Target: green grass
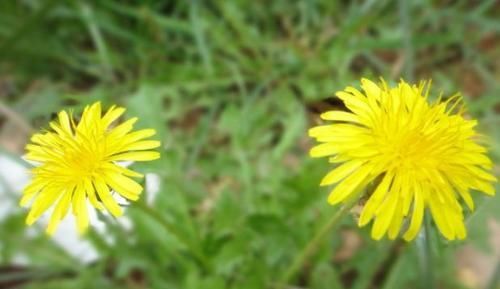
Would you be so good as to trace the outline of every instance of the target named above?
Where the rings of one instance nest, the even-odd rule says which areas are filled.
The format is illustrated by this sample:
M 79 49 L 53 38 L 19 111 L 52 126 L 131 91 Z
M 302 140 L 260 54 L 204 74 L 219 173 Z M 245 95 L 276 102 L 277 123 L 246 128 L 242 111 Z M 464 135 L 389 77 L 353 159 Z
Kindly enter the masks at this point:
M 0 271 L 0 284 L 9 280 L 28 280 L 27 288 L 181 288 L 185 289 L 272 288 L 313 234 L 338 208 L 326 204 L 327 190 L 318 187 L 319 181 L 328 168 L 324 161 L 310 159 L 307 152 L 312 143 L 307 137 L 307 128 L 317 123 L 319 112 L 340 104 L 332 94 L 350 84 L 357 85 L 360 77 L 383 77 L 392 82 L 400 78 L 433 79 L 433 95 L 463 92 L 471 116 L 480 119 L 479 131 L 490 136 L 491 155 L 497 163 L 500 159 L 500 102 L 498 34 L 500 30 L 499 11 L 495 1 L 244 1 L 39 1 L 0 1 L 0 103 L 18 118 L 0 117 L 2 133 L 18 128 L 21 142 L 27 141 L 30 129 L 42 129 L 59 109 L 71 108 L 78 112 L 87 104 L 100 100 L 107 106 L 115 103 L 126 106 L 128 116 L 140 116 L 139 127 L 155 127 L 164 145 L 160 162 L 133 165 L 139 170 L 159 174 L 162 186 L 153 207 L 158 215 L 173 225 L 178 237 L 166 231 L 156 219 L 132 204 L 126 213 L 132 220 L 135 229 L 128 231 L 115 221 L 105 217 L 109 239 L 92 232 L 87 236 L 102 256 L 94 265 L 83 265 L 56 246 L 42 232 L 27 234 L 24 224 L 25 210 L 19 209 L 0 224 L 0 264 L 9 265 L 17 252 L 25 254 L 31 265 L 18 272 Z M 354 217 L 348 216 L 328 237 L 303 267 L 295 285 L 299 288 L 420 288 L 415 246 L 386 241 L 376 242 L 369 239 L 369 228 L 356 229 Z M 499 196 L 492 199 L 478 198 L 479 208 L 468 221 L 469 238 L 463 243 L 446 243 L 440 238 L 432 238 L 439 288 L 467 288 L 456 280 L 454 251 L 465 244 L 473 244 L 487 250 L 487 219 L 499 216 Z M 333 256 L 346 245 L 342 235 L 352 234 L 363 243 L 352 255 L 340 261 Z M 22 154 L 22 146 L 10 156 Z M 190 240 L 187 247 L 180 239 Z

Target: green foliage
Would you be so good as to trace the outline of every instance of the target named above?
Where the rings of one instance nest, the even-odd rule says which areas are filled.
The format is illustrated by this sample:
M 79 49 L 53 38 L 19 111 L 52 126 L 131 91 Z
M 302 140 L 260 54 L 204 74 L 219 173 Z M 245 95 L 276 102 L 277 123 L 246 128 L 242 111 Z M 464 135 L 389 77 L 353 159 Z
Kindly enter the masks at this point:
M 138 126 L 155 128 L 162 143 L 162 159 L 148 164 L 133 164 L 139 171 L 160 175 L 160 191 L 152 207 L 177 233 L 166 230 L 158 220 L 132 204 L 126 213 L 134 225 L 131 230 L 105 216 L 100 216 L 109 230 L 104 236 L 92 230 L 86 237 L 100 253 L 100 260 L 87 266 L 57 247 L 40 229 L 28 234 L 23 222 L 25 213 L 19 209 L 0 224 L 0 264 L 9 265 L 17 253 L 23 254 L 31 264 L 24 275 L 0 271 L 0 280 L 26 280 L 27 288 L 182 288 L 190 289 L 273 288 L 292 260 L 337 208 L 326 205 L 326 191 L 317 186 L 327 167 L 324 161 L 309 159 L 307 129 L 317 122 L 318 112 L 339 104 L 332 96 L 335 91 L 356 83 L 360 77 L 383 77 L 392 81 L 404 76 L 405 52 L 414 51 L 413 68 L 418 79 L 433 78 L 434 94 L 442 90 L 448 95 L 460 90 L 464 95 L 471 115 L 480 119 L 479 130 L 490 137 L 492 156 L 497 163 L 500 159 L 499 75 L 497 35 L 500 29 L 495 1 L 412 1 L 407 12 L 400 8 L 404 1 L 248 1 L 116 1 L 27 1 L 0 1 L 0 104 L 11 109 L 35 129 L 43 128 L 59 109 L 72 108 L 77 113 L 87 104 L 100 100 L 107 106 L 115 103 L 126 106 L 128 116 L 139 116 Z M 371 241 L 366 228 L 358 229 L 350 215 L 304 266 L 296 283 L 301 288 L 419 288 L 416 252 L 411 244 Z M 486 222 L 500 212 L 498 196 L 493 199 L 478 198 L 478 209 L 468 220 L 469 242 L 488 250 Z M 436 276 L 443 288 L 456 288 L 454 272 L 453 246 L 435 238 Z M 340 262 L 334 258 L 346 243 L 340 232 L 346 230 L 356 235 L 362 245 Z M 409 34 L 409 46 L 404 41 Z

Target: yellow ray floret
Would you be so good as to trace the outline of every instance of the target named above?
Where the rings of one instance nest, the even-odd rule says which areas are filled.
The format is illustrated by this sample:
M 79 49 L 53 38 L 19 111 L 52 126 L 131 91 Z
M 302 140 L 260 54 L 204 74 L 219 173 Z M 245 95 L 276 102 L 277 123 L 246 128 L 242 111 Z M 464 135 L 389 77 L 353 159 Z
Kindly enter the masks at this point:
M 57 120 L 50 123 L 51 131 L 36 134 L 32 136 L 31 143 L 27 145 L 27 159 L 35 162 L 39 165 L 32 169 L 33 180 L 24 190 L 20 205 L 25 207 L 32 201 L 31 209 L 26 220 L 28 225 L 32 224 L 47 210 L 53 206 L 53 211 L 47 229 L 48 234 L 54 233 L 59 223 L 67 214 L 70 208 L 76 219 L 78 231 L 83 234 L 88 227 L 89 221 L 87 203 L 100 210 L 107 210 L 114 216 L 122 215 L 122 209 L 111 194 L 115 192 L 127 199 L 132 201 L 136 201 L 144 188 L 130 177 L 141 178 L 141 174 L 123 167 L 117 161 L 149 161 L 159 158 L 159 153 L 151 150 L 160 146 L 160 142 L 146 139 L 156 134 L 154 129 L 132 130 L 137 118 L 133 118 L 115 126 L 111 125 L 125 112 L 124 108 L 113 106 L 103 115 L 101 111 L 101 104 L 97 102 L 85 108 L 78 124 L 66 111 L 59 112 Z
M 364 226 L 373 220 L 371 234 L 374 239 L 380 239 L 387 234 L 390 239 L 396 238 L 404 227 L 404 239 L 412 241 L 420 230 L 425 211 L 429 210 L 438 229 L 449 240 L 466 238 L 462 202 L 472 210 L 474 206 L 470 191 L 475 190 L 490 195 L 494 194 L 493 183 L 498 180 L 491 173 L 492 163 L 486 154 L 486 149 L 476 142 L 478 136 L 474 129 L 478 121 L 464 119 L 460 95 L 454 95 L 444 102 L 429 103 L 428 99 L 429 83 L 423 82 L 418 85 L 411 85 L 402 80 L 396 87 L 388 88 L 383 79 L 379 85 L 367 79 L 361 79 L 362 92 L 352 86 L 335 94 L 342 100 L 349 111 L 327 111 L 320 117 L 333 123 L 312 128 L 308 134 L 321 143 L 310 150 L 312 157 L 330 157 L 330 162 L 338 165 L 322 179 L 321 185 L 336 185 L 328 198 L 329 203 L 336 204 L 361 195 L 369 182 L 376 185 L 373 192 L 369 192 L 359 220 L 359 225 Z

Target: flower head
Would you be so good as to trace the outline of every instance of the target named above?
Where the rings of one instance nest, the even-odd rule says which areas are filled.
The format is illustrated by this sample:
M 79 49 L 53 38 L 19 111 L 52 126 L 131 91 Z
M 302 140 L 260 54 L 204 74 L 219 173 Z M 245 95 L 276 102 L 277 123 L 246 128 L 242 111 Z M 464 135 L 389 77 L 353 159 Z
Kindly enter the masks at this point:
M 55 231 L 59 223 L 66 215 L 70 207 L 76 219 L 77 226 L 80 233 L 85 232 L 89 225 L 87 199 L 94 208 L 108 211 L 114 216 L 122 215 L 122 210 L 113 197 L 112 190 L 129 200 L 137 200 L 142 190 L 142 186 L 129 177 L 139 178 L 143 176 L 120 165 L 118 161 L 147 161 L 159 158 L 159 152 L 149 150 L 156 148 L 160 145 L 159 141 L 145 139 L 154 135 L 156 130 L 150 129 L 145 129 L 132 132 L 133 126 L 138 118 L 133 118 L 115 126 L 111 125 L 125 112 L 124 108 L 113 106 L 102 116 L 101 107 L 99 102 L 85 108 L 78 124 L 66 111 L 59 112 L 57 120 L 50 123 L 51 131 L 36 134 L 31 137 L 31 144 L 27 144 L 27 159 L 35 162 L 39 165 L 32 169 L 33 181 L 23 190 L 23 196 L 20 202 L 21 206 L 26 206 L 34 199 L 26 221 L 28 225 L 33 224 L 45 211 L 54 206 L 47 230 L 50 235 Z
M 443 102 L 430 103 L 428 99 L 430 84 L 423 82 L 418 85 L 411 85 L 402 80 L 397 87 L 389 88 L 384 81 L 378 85 L 368 79 L 361 79 L 362 92 L 350 86 L 336 94 L 350 111 L 329 111 L 322 114 L 321 119 L 333 121 L 333 124 L 314 127 L 308 133 L 320 143 L 311 149 L 310 154 L 314 157 L 329 157 L 330 162 L 338 165 L 323 178 L 321 185 L 337 184 L 328 197 L 329 203 L 334 204 L 361 197 L 363 190 L 372 182 L 375 190 L 368 195 L 359 220 L 360 227 L 374 220 L 371 232 L 372 237 L 377 240 L 387 234 L 390 239 L 395 239 L 406 225 L 404 239 L 412 241 L 420 230 L 425 210 L 428 208 L 440 232 L 449 240 L 466 238 L 462 202 L 472 210 L 474 206 L 470 190 L 481 191 L 489 195 L 494 195 L 493 182 L 498 181 L 491 173 L 492 163 L 486 155 L 486 149 L 476 142 L 478 136 L 474 129 L 478 121 L 465 119 L 458 94 Z

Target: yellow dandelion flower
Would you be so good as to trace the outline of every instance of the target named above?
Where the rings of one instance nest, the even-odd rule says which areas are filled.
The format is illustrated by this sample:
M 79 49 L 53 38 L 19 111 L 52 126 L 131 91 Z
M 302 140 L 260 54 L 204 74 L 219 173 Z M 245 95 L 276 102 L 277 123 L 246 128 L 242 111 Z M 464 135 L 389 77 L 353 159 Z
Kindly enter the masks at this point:
M 411 85 L 402 80 L 397 87 L 389 88 L 383 81 L 378 85 L 368 79 L 361 79 L 362 92 L 350 86 L 336 94 L 350 111 L 329 111 L 322 114 L 321 119 L 333 121 L 333 124 L 314 127 L 308 133 L 320 143 L 310 150 L 311 157 L 330 157 L 329 161 L 338 165 L 323 178 L 321 185 L 337 184 L 328 197 L 329 203 L 334 204 L 361 197 L 363 189 L 370 183 L 375 183 L 374 191 L 369 195 L 360 215 L 359 226 L 363 226 L 374 220 L 370 236 L 377 240 L 387 234 L 390 239 L 396 238 L 403 227 L 407 227 L 403 236 L 406 241 L 414 239 L 421 227 L 424 211 L 428 208 L 439 231 L 449 240 L 466 238 L 462 206 L 463 202 L 473 211 L 474 206 L 470 190 L 481 191 L 488 195 L 495 195 L 492 183 L 498 181 L 491 173 L 492 163 L 486 154 L 486 149 L 476 142 L 478 135 L 474 129 L 478 121 L 463 118 L 463 107 L 457 107 L 462 100 L 458 94 L 443 102 L 429 103 L 428 98 L 430 83 L 422 82 L 418 85 Z
M 76 219 L 78 231 L 83 234 L 89 226 L 87 199 L 93 207 L 101 210 L 107 210 L 114 216 L 122 215 L 122 209 L 112 195 L 113 191 L 127 199 L 133 201 L 137 200 L 143 187 L 129 177 L 142 178 L 142 175 L 119 165 L 119 161 L 147 161 L 159 158 L 159 153 L 150 149 L 158 148 L 161 142 L 145 139 L 155 135 L 155 129 L 145 129 L 132 132 L 133 127 L 138 118 L 133 118 L 115 126 L 110 125 L 124 113 L 124 108 L 113 106 L 102 116 L 101 105 L 99 102 L 85 108 L 78 124 L 66 111 L 59 112 L 57 120 L 50 123 L 51 131 L 36 134 L 31 137 L 31 144 L 26 145 L 27 153 L 26 158 L 37 163 L 36 167 L 32 169 L 33 180 L 24 190 L 20 205 L 27 206 L 33 198 L 31 209 L 26 220 L 27 225 L 33 224 L 45 211 L 54 206 L 47 230 L 49 234 L 54 233 L 59 223 L 66 215 L 70 207 Z

